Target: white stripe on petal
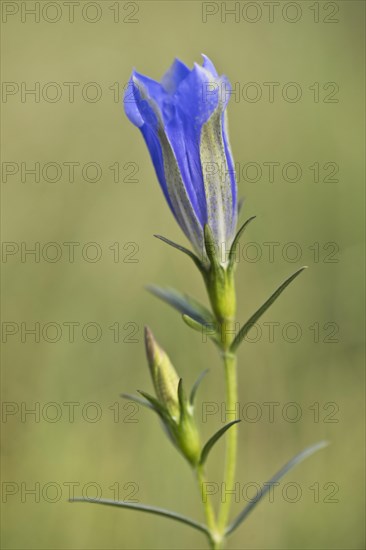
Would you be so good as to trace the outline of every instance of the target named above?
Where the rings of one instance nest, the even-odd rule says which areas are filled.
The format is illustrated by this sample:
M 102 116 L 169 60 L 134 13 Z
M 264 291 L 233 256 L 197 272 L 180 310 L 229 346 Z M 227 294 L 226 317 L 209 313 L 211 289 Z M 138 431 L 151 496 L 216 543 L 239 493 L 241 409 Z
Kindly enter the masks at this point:
M 233 201 L 230 176 L 223 139 L 222 130 L 222 115 L 224 107 L 223 103 L 220 101 L 218 106 L 207 122 L 202 127 L 200 147 L 200 155 L 206 198 L 207 207 L 208 223 L 212 230 L 218 249 L 220 260 L 223 265 L 226 263 L 233 223 Z

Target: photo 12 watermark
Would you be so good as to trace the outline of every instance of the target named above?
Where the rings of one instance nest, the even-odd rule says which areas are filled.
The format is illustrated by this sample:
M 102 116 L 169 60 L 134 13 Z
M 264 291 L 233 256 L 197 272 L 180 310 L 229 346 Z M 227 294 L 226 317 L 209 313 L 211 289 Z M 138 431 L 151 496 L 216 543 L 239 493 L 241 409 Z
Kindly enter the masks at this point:
M 3 24 L 19 23 L 26 24 L 59 24 L 66 23 L 71 24 L 83 22 L 87 24 L 95 24 L 103 22 L 119 24 L 138 24 L 140 20 L 142 2 L 138 1 L 126 1 L 118 0 L 110 1 L 106 0 L 102 1 L 75 1 L 71 0 L 63 1 L 49 1 L 45 0 L 37 1 L 25 0 L 27 1 L 1 1 L 1 18 Z
M 128 503 L 139 503 L 138 495 L 140 488 L 138 483 L 134 481 L 130 481 L 122 482 L 118 481 L 103 483 L 95 481 L 89 481 L 85 483 L 77 481 L 15 481 L 9 480 L 1 482 L 2 504 L 18 503 L 25 504 L 36 504 L 45 503 L 49 504 L 64 503 L 77 497 L 81 497 L 88 501 L 98 501 L 105 497 L 111 498 L 113 502 L 122 501 Z
M 52 160 L 45 162 L 37 161 L 3 161 L 1 164 L 1 175 L 2 183 L 9 185 L 18 183 L 23 184 L 60 184 L 64 183 L 71 184 L 83 183 L 90 184 L 95 184 L 100 183 L 104 185 L 108 182 L 128 184 L 136 184 L 140 183 L 139 175 L 140 167 L 135 161 L 128 161 L 124 162 L 116 161 L 105 163 L 93 161 L 84 162 L 77 160 L 66 160 L 60 161 Z
M 320 24 L 336 24 L 341 21 L 340 2 L 324 1 L 265 1 L 205 1 L 201 2 L 201 21 L 206 24 L 219 22 L 223 24 L 235 23 L 240 24 L 282 23 L 289 24 L 297 24 L 302 22 Z

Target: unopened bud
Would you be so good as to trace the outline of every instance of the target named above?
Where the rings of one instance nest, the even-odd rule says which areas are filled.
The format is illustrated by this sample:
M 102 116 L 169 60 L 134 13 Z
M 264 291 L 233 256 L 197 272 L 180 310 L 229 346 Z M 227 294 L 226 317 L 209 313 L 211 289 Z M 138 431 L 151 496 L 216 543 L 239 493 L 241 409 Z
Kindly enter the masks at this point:
M 145 343 L 147 356 L 153 383 L 156 395 L 161 404 L 163 404 L 172 417 L 178 420 L 180 415 L 180 410 L 177 392 L 178 388 L 179 378 L 168 356 L 165 352 L 158 344 L 149 328 L 145 326 Z

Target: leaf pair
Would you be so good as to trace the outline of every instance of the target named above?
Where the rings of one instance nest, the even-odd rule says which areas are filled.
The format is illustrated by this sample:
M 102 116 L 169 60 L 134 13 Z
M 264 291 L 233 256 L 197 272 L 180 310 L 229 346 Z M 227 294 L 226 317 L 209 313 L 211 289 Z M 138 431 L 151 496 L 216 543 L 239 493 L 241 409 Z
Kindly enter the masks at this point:
M 311 455 L 328 445 L 324 440 L 308 447 L 294 457 L 279 470 L 264 486 L 264 488 L 258 496 L 252 500 L 232 522 L 225 531 L 225 536 L 229 535 L 238 528 L 254 508 L 263 498 L 274 484 L 287 474 L 291 469 Z M 204 525 L 192 519 L 175 512 L 161 508 L 142 504 L 119 501 L 115 501 L 108 499 L 90 499 L 83 497 L 70 498 L 70 502 L 86 502 L 119 507 L 158 515 L 181 522 L 203 533 L 210 538 L 211 534 L 209 529 Z M 225 428 L 228 429 L 229 425 Z
M 211 312 L 204 306 L 194 299 L 173 289 L 159 287 L 154 285 L 146 287 L 155 295 L 173 307 L 181 313 L 186 324 L 191 328 L 211 338 L 214 342 L 219 343 L 219 336 L 217 323 Z M 278 298 L 291 282 L 295 280 L 308 266 L 303 266 L 285 280 L 267 300 L 249 319 L 240 329 L 231 345 L 230 350 L 233 354 L 250 330 L 260 318 Z

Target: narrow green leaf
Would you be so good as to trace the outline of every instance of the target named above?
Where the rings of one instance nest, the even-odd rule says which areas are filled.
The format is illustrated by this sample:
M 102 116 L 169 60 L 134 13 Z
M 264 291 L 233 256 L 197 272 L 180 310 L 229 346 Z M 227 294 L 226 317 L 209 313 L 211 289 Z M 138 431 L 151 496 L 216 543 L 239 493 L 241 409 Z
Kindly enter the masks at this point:
M 235 424 L 239 423 L 242 420 L 234 420 L 226 425 L 215 433 L 207 442 L 202 450 L 200 458 L 199 464 L 202 465 L 204 464 L 207 458 L 209 453 L 214 445 L 229 428 Z
M 189 327 L 198 332 L 202 332 L 202 331 L 206 325 L 202 324 L 189 316 L 190 315 L 184 314 L 182 316 L 183 320 Z
M 119 395 L 124 399 L 136 402 L 136 403 L 151 409 L 154 409 L 153 405 L 148 401 L 144 399 L 141 399 L 140 397 L 129 394 L 125 394 L 123 393 Z
M 307 266 L 304 266 L 297 271 L 282 283 L 280 286 L 260 308 L 251 317 L 242 327 L 236 336 L 231 346 L 230 351 L 235 352 L 239 345 L 243 340 L 250 329 L 256 322 L 266 311 L 275 301 L 285 289 L 303 270 L 307 268 Z
M 159 287 L 155 285 L 148 285 L 147 289 L 153 294 L 167 303 L 184 315 L 187 315 L 199 323 L 204 325 L 208 323 L 214 324 L 215 320 L 212 314 L 207 308 L 191 297 L 176 290 L 175 289 Z
M 186 248 L 160 235 L 155 235 L 153 236 L 160 240 L 178 250 L 182 252 L 191 258 L 200 271 L 204 273 L 205 269 L 201 261 L 193 252 Z
M 277 482 L 291 470 L 295 466 L 319 450 L 325 447 L 329 444 L 326 440 L 308 447 L 294 457 L 286 464 L 265 484 L 262 490 L 241 512 L 226 529 L 225 536 L 227 536 L 233 532 L 245 519 L 262 498 L 267 494 L 273 484 Z
M 131 503 L 122 501 L 116 501 L 109 499 L 89 499 L 82 497 L 77 497 L 69 500 L 69 502 L 85 502 L 119 507 L 148 513 L 163 516 L 178 521 L 198 530 L 209 536 L 209 529 L 204 525 L 199 523 L 192 519 L 175 512 L 152 506 L 135 503 Z
M 228 269 L 232 269 L 234 266 L 236 247 L 244 231 L 251 221 L 253 221 L 256 217 L 257 216 L 253 216 L 249 218 L 249 219 L 245 221 L 238 231 L 231 246 L 229 254 L 228 263 Z
M 193 407 L 196 394 L 199 387 L 203 379 L 207 374 L 209 371 L 209 369 L 205 369 L 199 376 L 195 382 L 193 386 L 190 394 L 189 401 L 190 405 Z
M 221 351 L 222 345 L 220 340 L 220 336 L 217 330 L 218 323 L 215 321 L 203 324 L 191 318 L 189 315 L 183 314 L 182 317 L 185 324 L 197 332 L 201 333 L 202 338 L 202 342 L 207 342 L 207 337 L 211 339 L 214 344 L 218 346 Z
M 220 345 L 219 336 L 217 332 L 217 328 L 218 322 L 205 323 L 203 324 L 191 318 L 189 315 L 183 314 L 182 318 L 185 324 L 197 332 L 199 332 L 206 337 L 206 342 L 208 337 L 213 340 L 216 344 Z

